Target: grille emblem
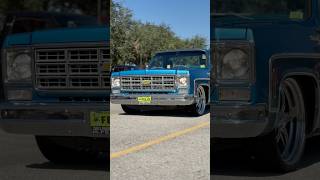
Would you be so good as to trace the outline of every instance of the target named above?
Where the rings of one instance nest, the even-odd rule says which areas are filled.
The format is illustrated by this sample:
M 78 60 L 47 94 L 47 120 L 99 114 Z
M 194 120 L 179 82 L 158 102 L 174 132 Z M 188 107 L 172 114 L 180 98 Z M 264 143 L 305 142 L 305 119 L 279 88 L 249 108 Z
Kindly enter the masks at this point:
M 151 80 L 144 80 L 140 83 L 143 85 L 151 85 Z

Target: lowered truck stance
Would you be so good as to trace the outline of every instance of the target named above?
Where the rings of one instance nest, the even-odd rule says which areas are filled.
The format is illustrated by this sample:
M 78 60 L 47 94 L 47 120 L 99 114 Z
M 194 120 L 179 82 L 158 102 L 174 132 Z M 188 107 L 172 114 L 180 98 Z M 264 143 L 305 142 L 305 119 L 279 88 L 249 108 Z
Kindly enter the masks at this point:
M 112 87 L 111 102 L 117 104 L 121 104 L 123 109 L 127 113 L 132 114 L 147 109 L 164 108 L 184 106 L 193 114 L 199 116 L 205 114 L 207 106 L 209 102 L 209 74 L 210 70 L 209 55 L 206 50 L 194 49 L 188 50 L 180 50 L 161 52 L 157 53 L 152 59 L 147 69 L 143 70 L 135 70 L 118 72 L 112 73 Z
M 211 133 L 213 137 L 213 142 L 234 142 L 234 140 L 250 140 L 258 151 L 257 156 L 264 164 L 270 162 L 270 166 L 285 171 L 293 170 L 298 167 L 305 146 L 306 138 L 320 134 L 319 104 L 320 100 L 319 88 L 320 76 L 320 36 L 319 32 L 320 22 L 319 0 L 293 0 L 271 1 L 239 0 L 235 1 L 227 0 L 215 0 L 212 27 L 212 42 L 211 47 L 213 51 L 211 81 L 212 90 L 211 103 Z

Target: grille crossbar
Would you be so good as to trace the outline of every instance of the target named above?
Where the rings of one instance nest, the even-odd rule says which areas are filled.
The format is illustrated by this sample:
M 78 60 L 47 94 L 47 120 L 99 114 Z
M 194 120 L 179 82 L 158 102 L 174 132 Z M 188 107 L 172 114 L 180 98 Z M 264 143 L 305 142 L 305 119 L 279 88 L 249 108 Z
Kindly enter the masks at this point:
M 35 84 L 38 89 L 63 89 L 61 90 L 70 89 L 110 89 L 110 53 L 109 49 L 105 48 L 80 48 L 78 49 L 39 49 L 35 51 Z
M 176 90 L 176 80 L 175 76 L 171 76 L 165 75 L 167 76 L 129 76 L 121 77 L 121 89 L 122 91 L 131 92 L 138 92 L 142 91 L 147 92 L 147 91 L 154 92 L 168 92 Z

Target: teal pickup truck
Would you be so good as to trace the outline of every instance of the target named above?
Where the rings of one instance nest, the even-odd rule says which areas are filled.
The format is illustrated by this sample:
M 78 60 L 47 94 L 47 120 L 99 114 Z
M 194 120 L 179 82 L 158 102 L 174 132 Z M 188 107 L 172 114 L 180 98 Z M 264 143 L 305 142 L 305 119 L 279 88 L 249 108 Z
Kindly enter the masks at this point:
M 226 143 L 241 142 L 250 142 L 251 148 L 247 144 L 246 148 L 255 150 L 256 158 L 262 160 L 261 162 L 284 172 L 291 171 L 301 167 L 301 161 L 305 147 L 308 138 L 320 135 L 320 53 L 320 31 L 319 0 L 293 0 L 271 1 L 243 0 L 215 0 L 213 5 L 214 9 L 212 16 L 211 39 L 211 47 L 213 51 L 211 81 L 211 132 L 212 142 Z
M 33 14 L 29 24 L 36 25 L 29 33 L 28 29 L 23 32 L 22 24 L 14 24 L 23 16 L 27 20 L 30 14 L 17 14 L 6 23 L 7 29 L 3 31 L 9 33 L 2 39 L 1 76 L 1 83 L 0 110 L 1 116 L 0 125 L 6 132 L 13 133 L 35 135 L 39 148 L 46 158 L 54 162 L 67 162 L 93 159 L 103 154 L 107 155 L 109 151 L 107 138 L 109 138 L 109 97 L 110 61 L 109 38 L 109 28 L 98 24 L 95 18 L 86 16 L 43 13 L 39 14 Z M 45 16 L 47 24 L 48 19 L 63 17 L 65 24 L 61 23 L 54 26 L 38 25 L 43 21 Z M 19 27 L 17 34 L 14 27 Z
M 117 104 L 121 104 L 124 111 L 130 114 L 136 113 L 143 110 L 163 109 L 182 107 L 193 115 L 200 116 L 206 113 L 206 108 L 209 103 L 210 83 L 210 58 L 208 51 L 201 49 L 184 49 L 180 50 L 177 50 L 158 52 L 151 60 L 148 68 L 143 70 L 136 70 L 117 72 L 112 73 L 112 85 L 111 102 Z

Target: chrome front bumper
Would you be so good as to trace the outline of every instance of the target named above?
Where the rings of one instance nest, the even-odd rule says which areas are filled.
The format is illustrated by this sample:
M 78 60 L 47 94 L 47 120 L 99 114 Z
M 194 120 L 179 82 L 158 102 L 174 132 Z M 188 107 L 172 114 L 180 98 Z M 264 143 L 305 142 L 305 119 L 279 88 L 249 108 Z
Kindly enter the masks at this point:
M 96 104 L 90 103 L 85 104 L 59 103 L 51 104 L 53 103 L 7 103 L 5 104 L 1 104 L 0 111 L 1 112 L 0 127 L 5 131 L 9 133 L 38 135 L 55 136 L 70 136 L 93 137 L 109 137 L 109 128 L 105 128 L 99 129 L 91 127 L 89 121 L 90 112 L 109 111 L 109 103 L 100 103 Z
M 181 106 L 190 105 L 195 103 L 195 99 L 193 96 L 189 95 L 167 94 L 132 94 L 128 95 L 120 94 L 111 94 L 110 99 L 111 99 L 111 103 L 117 104 L 130 105 L 154 105 L 173 106 Z M 147 96 L 151 96 L 151 100 L 152 99 L 150 103 L 139 103 L 137 99 L 139 97 L 144 97 Z
M 247 105 L 236 106 L 220 105 L 211 105 L 211 138 L 243 138 L 256 137 L 265 134 L 270 128 L 271 122 L 268 117 L 266 110 L 266 106 L 262 104 L 253 106 Z

